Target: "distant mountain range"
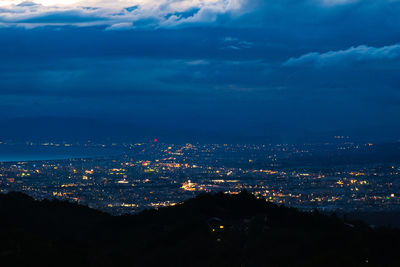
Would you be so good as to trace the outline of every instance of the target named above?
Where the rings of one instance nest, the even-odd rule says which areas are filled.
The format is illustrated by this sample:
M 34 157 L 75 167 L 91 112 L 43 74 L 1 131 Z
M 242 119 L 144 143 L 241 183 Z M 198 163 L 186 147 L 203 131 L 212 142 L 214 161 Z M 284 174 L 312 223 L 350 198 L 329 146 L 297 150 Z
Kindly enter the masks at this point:
M 22 193 L 0 194 L 0 261 L 3 266 L 173 266 L 343 266 L 400 266 L 400 230 L 388 228 L 372 228 L 361 222 L 344 221 L 334 215 L 325 215 L 317 212 L 307 213 L 273 204 L 246 192 L 237 195 L 213 194 L 203 194 L 175 206 L 153 210 L 144 211 L 136 215 L 114 216 L 79 205 L 55 200 L 36 201 Z
M 121 141 L 130 142 L 142 142 L 157 138 L 166 142 L 178 143 L 193 142 L 216 143 L 294 143 L 313 143 L 334 141 L 334 136 L 341 135 L 350 137 L 349 141 L 364 142 L 383 142 L 400 140 L 400 127 L 391 125 L 368 128 L 346 129 L 339 129 L 335 131 L 328 131 L 324 130 L 318 131 L 301 128 L 283 123 L 279 125 L 260 125 L 256 128 L 236 127 L 236 130 L 220 128 L 214 125 L 207 126 L 200 124 L 196 127 L 188 128 L 177 124 L 172 121 L 162 126 L 148 122 L 135 122 L 76 117 L 52 117 L 17 118 L 0 121 L 0 140 L 5 139 L 19 141 L 47 141 L 51 140 L 58 141 L 85 141 L 90 140 L 102 142 L 106 141 L 117 142 Z
M 51 140 L 66 141 L 85 141 L 89 140 L 103 142 L 139 142 L 148 141 L 157 138 L 161 141 L 178 143 L 193 142 L 218 143 L 268 143 L 280 141 L 280 137 L 276 133 L 266 134 L 260 134 L 256 132 L 251 134 L 235 133 L 227 131 L 220 131 L 207 128 L 185 128 L 172 126 L 170 127 L 129 122 L 88 118 L 42 117 L 37 117 L 33 118 L 18 118 L 0 121 L 0 139 L 20 141 L 47 141 Z

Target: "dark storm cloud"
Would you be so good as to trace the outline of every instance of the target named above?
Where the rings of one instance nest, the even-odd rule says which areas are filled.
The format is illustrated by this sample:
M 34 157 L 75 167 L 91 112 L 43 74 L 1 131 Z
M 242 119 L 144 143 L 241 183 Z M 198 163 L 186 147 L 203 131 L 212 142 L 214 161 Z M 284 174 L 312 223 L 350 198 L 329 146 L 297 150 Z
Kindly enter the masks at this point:
M 20 23 L 26 23 L 49 24 L 61 24 L 76 23 L 91 22 L 102 21 L 106 19 L 101 17 L 95 16 L 91 16 L 82 12 L 78 11 L 63 11 L 61 12 L 51 12 L 43 13 L 37 16 L 25 18 L 20 19 L 15 22 Z

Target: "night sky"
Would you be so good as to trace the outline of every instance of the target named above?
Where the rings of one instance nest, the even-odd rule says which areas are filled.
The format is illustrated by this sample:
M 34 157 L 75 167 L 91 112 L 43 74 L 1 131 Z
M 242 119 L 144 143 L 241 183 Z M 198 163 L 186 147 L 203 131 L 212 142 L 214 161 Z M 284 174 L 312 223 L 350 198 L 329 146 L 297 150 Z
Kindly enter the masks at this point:
M 312 133 L 346 134 L 380 140 L 395 140 L 400 132 L 400 1 L 396 0 L 145 0 L 124 0 L 118 1 L 96 0 L 69 1 L 45 0 L 28 2 L 0 0 L 0 120 L 5 121 L 16 118 L 91 118 L 101 121 L 117 121 L 147 128 L 208 131 L 216 133 L 255 136 L 275 134 L 289 138 Z

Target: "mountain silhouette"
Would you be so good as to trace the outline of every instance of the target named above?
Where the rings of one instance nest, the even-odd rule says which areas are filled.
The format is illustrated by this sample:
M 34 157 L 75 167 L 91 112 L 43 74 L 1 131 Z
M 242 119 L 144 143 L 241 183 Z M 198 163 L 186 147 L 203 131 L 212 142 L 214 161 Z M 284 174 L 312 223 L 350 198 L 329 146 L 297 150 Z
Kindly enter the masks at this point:
M 237 195 L 229 195 L 221 193 L 211 194 L 202 194 L 177 205 L 156 210 L 148 210 L 132 215 L 112 216 L 106 213 L 76 204 L 57 200 L 45 200 L 37 201 L 22 193 L 12 192 L 0 195 L 0 258 L 1 266 L 196 266 L 400 266 L 400 230 L 388 228 L 372 228 L 361 222 L 352 222 L 344 221 L 335 215 L 322 214 L 317 211 L 311 212 L 302 212 L 296 209 L 273 204 L 244 191 Z

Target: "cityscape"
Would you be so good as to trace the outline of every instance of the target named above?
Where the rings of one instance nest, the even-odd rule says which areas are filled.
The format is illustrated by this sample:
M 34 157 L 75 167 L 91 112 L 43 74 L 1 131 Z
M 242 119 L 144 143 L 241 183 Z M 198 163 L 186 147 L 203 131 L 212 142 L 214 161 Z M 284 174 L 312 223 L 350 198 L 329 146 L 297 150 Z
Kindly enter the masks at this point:
M 224 192 L 230 194 L 237 194 L 244 189 L 271 202 L 308 211 L 316 209 L 329 212 L 341 211 L 345 212 L 364 211 L 387 211 L 400 210 L 400 163 L 381 163 L 325 164 L 309 164 L 301 160 L 313 154 L 323 155 L 329 152 L 342 151 L 356 151 L 375 146 L 371 143 L 357 144 L 345 140 L 334 143 L 293 145 L 285 144 L 256 145 L 252 144 L 169 144 L 160 142 L 156 139 L 145 143 L 75 144 L 46 142 L 42 143 L 28 142 L 29 146 L 40 146 L 69 147 L 73 146 L 100 147 L 106 151 L 109 147 L 120 151 L 120 155 L 54 160 L 9 162 L 0 162 L 0 192 L 21 191 L 37 199 L 59 199 L 81 204 L 116 215 L 128 213 L 135 213 L 142 210 L 174 205 L 202 193 Z
M 400 267 L 400 0 L 20 0 L 0 0 L 0 267 L 259 267 Z

